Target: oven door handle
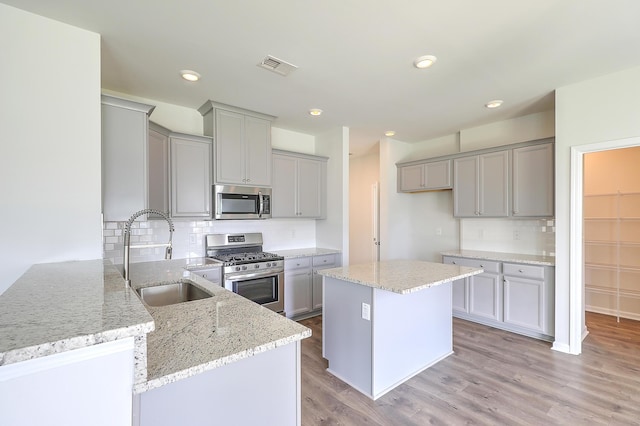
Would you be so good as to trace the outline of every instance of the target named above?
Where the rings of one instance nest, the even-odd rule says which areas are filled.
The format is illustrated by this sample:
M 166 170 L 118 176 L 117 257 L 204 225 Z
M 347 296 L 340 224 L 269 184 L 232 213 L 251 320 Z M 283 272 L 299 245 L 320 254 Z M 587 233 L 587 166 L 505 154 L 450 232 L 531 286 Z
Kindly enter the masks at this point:
M 268 277 L 272 276 L 276 276 L 282 272 L 271 270 L 269 271 L 264 271 L 247 273 L 239 274 L 226 274 L 224 278 L 226 282 L 227 281 L 236 281 L 248 279 Z

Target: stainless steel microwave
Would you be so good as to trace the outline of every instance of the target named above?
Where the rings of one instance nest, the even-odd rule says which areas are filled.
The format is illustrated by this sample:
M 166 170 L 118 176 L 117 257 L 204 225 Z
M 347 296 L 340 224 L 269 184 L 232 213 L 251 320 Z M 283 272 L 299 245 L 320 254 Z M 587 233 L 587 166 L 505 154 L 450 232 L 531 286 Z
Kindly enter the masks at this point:
M 271 188 L 228 185 L 213 185 L 213 219 L 264 219 L 271 218 Z

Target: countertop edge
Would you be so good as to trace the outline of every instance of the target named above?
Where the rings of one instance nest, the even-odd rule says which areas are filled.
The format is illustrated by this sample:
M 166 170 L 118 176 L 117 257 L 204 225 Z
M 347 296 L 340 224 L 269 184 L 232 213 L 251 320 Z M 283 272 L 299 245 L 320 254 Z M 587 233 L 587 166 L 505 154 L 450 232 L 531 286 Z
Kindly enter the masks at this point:
M 342 250 L 326 248 L 318 247 L 309 247 L 307 248 L 292 249 L 272 250 L 266 250 L 268 251 L 282 256 L 286 259 L 291 259 L 314 256 L 318 256 L 332 254 L 340 254 Z
M 186 378 L 190 377 L 239 361 L 282 346 L 302 340 L 311 336 L 311 329 L 307 329 L 299 333 L 251 348 L 204 363 L 182 370 L 178 371 L 134 385 L 133 394 L 140 394 Z
M 555 257 L 551 256 L 535 255 L 512 253 L 495 252 L 471 250 L 453 250 L 451 251 L 444 251 L 439 253 L 443 256 L 477 259 L 504 262 L 509 262 L 545 266 L 555 266 Z

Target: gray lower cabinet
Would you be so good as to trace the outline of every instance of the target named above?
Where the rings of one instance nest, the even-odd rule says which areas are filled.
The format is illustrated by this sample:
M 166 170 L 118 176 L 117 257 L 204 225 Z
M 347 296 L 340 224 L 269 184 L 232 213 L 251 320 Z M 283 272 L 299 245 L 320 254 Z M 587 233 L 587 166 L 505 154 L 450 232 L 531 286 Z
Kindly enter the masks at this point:
M 211 216 L 211 187 L 212 183 L 211 174 L 212 139 L 208 137 L 183 134 L 179 133 L 172 133 L 170 138 L 171 186 L 171 216 L 175 218 L 192 217 L 196 218 L 200 217 L 207 218 Z
M 155 107 L 106 95 L 102 95 L 102 205 L 103 217 L 105 221 L 127 221 L 132 214 L 149 206 L 148 193 L 149 171 L 148 144 L 148 117 Z
M 398 192 L 415 192 L 433 190 L 452 189 L 451 176 L 451 160 L 440 160 L 442 161 L 428 162 L 398 167 Z
M 554 288 L 553 284 L 554 278 L 552 268 L 548 267 L 508 263 L 503 263 L 504 300 L 504 323 L 537 331 L 544 334 L 552 335 L 554 326 Z
M 326 164 L 327 158 L 278 150 L 273 150 L 272 218 L 321 218 L 325 217 L 326 193 Z
M 285 259 L 285 271 L 284 275 L 285 285 L 285 313 L 288 318 L 294 318 L 312 311 L 312 280 L 311 257 L 300 257 L 302 258 Z
M 545 340 L 552 340 L 554 333 L 554 299 L 555 295 L 554 276 L 554 268 L 550 266 L 503 262 L 447 256 L 443 256 L 443 263 L 464 266 L 483 268 L 485 273 L 453 282 L 452 290 L 453 316 Z
M 498 151 L 483 154 L 457 158 L 453 159 L 453 179 L 454 217 L 509 217 L 509 151 Z
M 339 254 L 325 254 L 312 256 L 285 259 L 285 313 L 288 318 L 297 319 L 320 314 L 323 304 L 323 278 L 318 272 L 318 270 L 331 268 L 339 266 L 340 263 Z

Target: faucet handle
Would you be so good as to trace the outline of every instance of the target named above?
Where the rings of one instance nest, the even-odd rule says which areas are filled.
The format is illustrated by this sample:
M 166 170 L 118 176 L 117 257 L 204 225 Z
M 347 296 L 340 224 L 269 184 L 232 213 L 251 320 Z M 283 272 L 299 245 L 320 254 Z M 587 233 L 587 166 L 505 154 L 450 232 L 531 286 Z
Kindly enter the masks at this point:
M 172 258 L 172 246 L 170 245 L 166 247 L 165 256 L 165 260 L 168 260 Z

